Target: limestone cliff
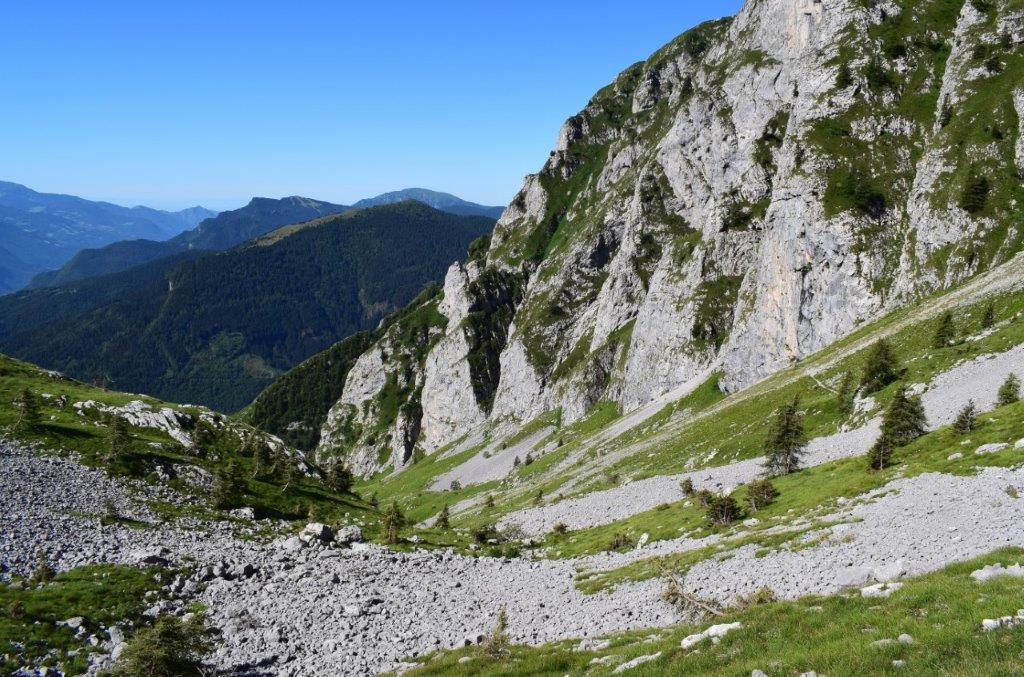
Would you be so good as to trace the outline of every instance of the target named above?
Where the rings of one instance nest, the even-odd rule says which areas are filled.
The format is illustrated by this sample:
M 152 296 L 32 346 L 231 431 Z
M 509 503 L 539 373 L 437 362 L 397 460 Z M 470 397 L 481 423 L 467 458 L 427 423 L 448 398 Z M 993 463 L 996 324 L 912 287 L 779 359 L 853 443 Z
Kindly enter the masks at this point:
M 496 226 L 488 251 L 450 269 L 443 290 L 428 302 L 437 321 L 407 344 L 390 333 L 350 372 L 321 442 L 321 453 L 343 452 L 361 474 L 404 467 L 418 450 L 428 454 L 485 425 L 513 425 L 558 409 L 564 422 L 578 420 L 604 399 L 628 411 L 717 370 L 721 388 L 737 390 L 842 337 L 867 317 L 960 281 L 1008 258 L 1021 247 L 1024 4 L 1019 0 L 889 0 L 749 0 L 737 16 L 696 27 L 621 74 L 566 123 L 541 171 L 529 177 Z

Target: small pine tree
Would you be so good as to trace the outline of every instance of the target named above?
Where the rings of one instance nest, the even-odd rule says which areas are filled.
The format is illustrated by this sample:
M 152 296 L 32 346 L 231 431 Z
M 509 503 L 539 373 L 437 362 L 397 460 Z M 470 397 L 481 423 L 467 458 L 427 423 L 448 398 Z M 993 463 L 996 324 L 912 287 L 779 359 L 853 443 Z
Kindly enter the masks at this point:
M 197 675 L 206 674 L 202 664 L 203 657 L 213 649 L 209 631 L 206 627 L 202 614 L 196 612 L 186 621 L 174 616 L 162 616 L 150 627 L 140 629 L 126 644 L 109 674 L 113 677 L 136 677 L 140 675 L 166 676 L 173 675 Z
M 807 446 L 807 440 L 804 432 L 802 415 L 799 410 L 799 395 L 791 403 L 779 409 L 770 429 L 765 445 L 766 467 L 769 474 L 773 476 L 792 473 L 799 469 L 801 459 Z
M 845 89 L 849 87 L 853 84 L 853 77 L 852 72 L 848 64 L 844 62 L 840 67 L 837 73 L 835 86 L 839 89 Z
M 484 507 L 488 509 L 492 509 L 495 507 L 495 503 L 493 495 L 488 494 L 485 499 Z
M 49 582 L 56 576 L 54 571 L 47 561 L 44 551 L 38 551 L 36 559 L 36 567 L 31 577 L 30 582 L 35 585 Z
M 874 393 L 900 378 L 902 371 L 888 341 L 882 339 L 875 344 L 866 362 L 860 384 L 866 394 Z
M 972 215 L 980 212 L 985 208 L 991 187 L 988 179 L 985 175 L 972 174 L 965 185 L 961 194 L 959 203 L 961 208 Z
M 217 469 L 212 496 L 214 505 L 218 508 L 225 509 L 233 506 L 237 501 L 240 495 L 244 493 L 247 487 L 238 463 L 234 458 Z
M 392 545 L 398 541 L 400 531 L 406 526 L 406 519 L 399 506 L 397 501 L 393 501 L 383 516 L 382 525 L 385 542 Z
M 883 433 L 868 451 L 868 466 L 870 470 L 882 470 L 890 464 L 894 448 L 893 440 L 891 436 Z
M 892 401 L 883 416 L 882 426 L 882 436 L 888 436 L 894 446 L 904 446 L 925 433 L 927 428 L 927 422 L 922 402 L 919 396 L 912 397 L 908 395 L 905 387 L 899 387 L 894 395 Z
M 507 632 L 507 615 L 505 607 L 503 605 L 499 610 L 494 629 L 488 637 L 484 647 L 487 654 L 492 657 L 499 657 L 507 654 L 510 641 Z
M 543 499 L 543 489 L 538 489 L 534 497 L 533 502 L 534 505 L 538 505 L 542 503 Z
M 519 456 L 515 456 L 513 463 L 513 468 L 518 468 L 521 464 L 521 460 Z
M 780 494 L 772 482 L 768 479 L 762 479 L 752 482 L 748 488 L 748 499 L 751 505 L 751 509 L 756 511 L 771 504 Z
M 1017 402 L 1020 398 L 1020 381 L 1016 374 L 1010 373 L 999 389 L 998 394 L 998 406 L 1004 406 Z
M 216 432 L 210 423 L 204 420 L 200 420 L 196 425 L 191 437 L 192 439 L 191 450 L 194 455 L 200 458 L 207 458 L 216 440 Z
M 448 504 L 444 504 L 442 509 L 435 522 L 435 526 L 441 529 L 447 530 L 450 529 L 450 513 Z
M 691 478 L 688 477 L 680 482 L 680 488 L 684 497 L 688 497 L 692 496 L 695 492 L 693 481 Z
M 738 503 L 730 496 L 713 496 L 710 501 L 707 507 L 707 517 L 710 522 L 715 525 L 722 526 L 735 522 L 742 515 Z
M 127 422 L 123 417 L 117 416 L 113 418 L 110 426 L 110 430 L 108 454 L 108 462 L 113 463 L 123 458 L 128 450 L 130 442 L 130 437 Z
M 852 371 L 848 371 L 844 373 L 837 394 L 837 409 L 844 415 L 849 415 L 854 412 L 854 407 L 856 391 L 855 378 Z
M 981 319 L 981 327 L 984 329 L 988 329 L 995 325 L 995 310 L 993 302 L 989 302 L 986 306 Z
M 976 406 L 973 400 L 969 400 L 967 404 L 960 410 L 952 426 L 954 431 L 960 434 L 964 434 L 974 430 L 977 426 L 977 417 Z
M 955 338 L 955 325 L 952 313 L 948 311 L 941 316 L 933 340 L 933 347 L 937 349 L 945 348 L 952 344 Z
M 267 474 L 272 468 L 274 460 L 271 450 L 266 444 L 261 442 L 255 445 L 253 452 L 253 468 L 252 477 L 255 479 Z
M 353 474 L 342 462 L 338 461 L 333 464 L 328 472 L 327 479 L 327 483 L 330 490 L 339 493 L 350 493 L 354 480 Z
M 18 416 L 14 428 L 15 432 L 23 433 L 37 429 L 39 427 L 41 418 L 38 400 L 31 390 L 25 387 L 22 391 L 16 402 L 18 412 Z

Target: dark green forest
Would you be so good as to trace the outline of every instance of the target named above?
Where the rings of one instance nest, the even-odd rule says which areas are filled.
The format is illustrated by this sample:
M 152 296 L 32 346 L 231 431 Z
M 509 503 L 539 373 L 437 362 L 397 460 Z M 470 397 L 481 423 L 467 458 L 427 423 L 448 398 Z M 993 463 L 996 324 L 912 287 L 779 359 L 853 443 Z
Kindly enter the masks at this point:
M 130 392 L 142 392 L 172 401 L 202 404 L 228 413 L 242 408 L 281 373 L 349 335 L 376 327 L 381 320 L 413 299 L 429 282 L 441 280 L 450 262 L 463 258 L 471 241 L 493 228 L 493 218 L 451 215 L 415 202 L 405 202 L 319 219 L 306 228 L 288 228 L 232 250 L 181 263 L 156 282 L 149 283 L 77 315 L 55 320 L 1 340 L 0 350 L 83 380 Z

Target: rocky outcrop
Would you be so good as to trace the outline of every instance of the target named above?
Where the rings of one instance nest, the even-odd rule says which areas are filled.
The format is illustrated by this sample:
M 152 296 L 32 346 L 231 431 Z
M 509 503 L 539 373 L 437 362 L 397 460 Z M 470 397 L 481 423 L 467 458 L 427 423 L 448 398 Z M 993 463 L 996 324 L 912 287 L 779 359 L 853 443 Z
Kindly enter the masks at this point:
M 1021 66 L 1019 17 L 996 3 L 965 3 L 957 15 L 936 0 L 866 4 L 852 0 L 763 0 L 748 2 L 737 16 L 696 27 L 621 74 L 561 127 L 554 150 L 538 174 L 530 175 L 497 224 L 486 257 L 448 272 L 440 313 L 449 319 L 442 337 L 425 353 L 419 448 L 430 453 L 481 425 L 522 423 L 557 409 L 564 423 L 582 419 L 603 399 L 632 411 L 712 370 L 721 388 L 735 391 L 839 339 L 865 319 L 992 267 L 1020 249 L 1023 234 L 1014 215 L 1019 197 L 1022 94 L 1014 75 Z M 345 400 L 365 401 L 365 390 L 379 391 L 386 368 L 347 381 Z

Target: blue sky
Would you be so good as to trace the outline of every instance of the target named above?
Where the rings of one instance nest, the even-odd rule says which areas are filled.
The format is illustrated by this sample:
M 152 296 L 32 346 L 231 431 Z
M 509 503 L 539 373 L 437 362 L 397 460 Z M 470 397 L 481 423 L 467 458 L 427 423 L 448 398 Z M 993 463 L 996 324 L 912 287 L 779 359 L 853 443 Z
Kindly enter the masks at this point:
M 0 177 L 41 190 L 173 209 L 198 203 L 217 209 L 236 207 L 253 195 L 280 196 L 297 194 L 345 203 L 396 188 L 420 186 L 449 191 L 478 202 L 503 204 L 514 195 L 524 174 L 538 170 L 553 145 L 559 125 L 623 69 L 698 22 L 736 12 L 741 0 L 685 1 L 526 0 L 517 2 L 156 2 L 60 2 L 5 0 L 0 11 L 0 58 L 4 64 L 0 124 Z

